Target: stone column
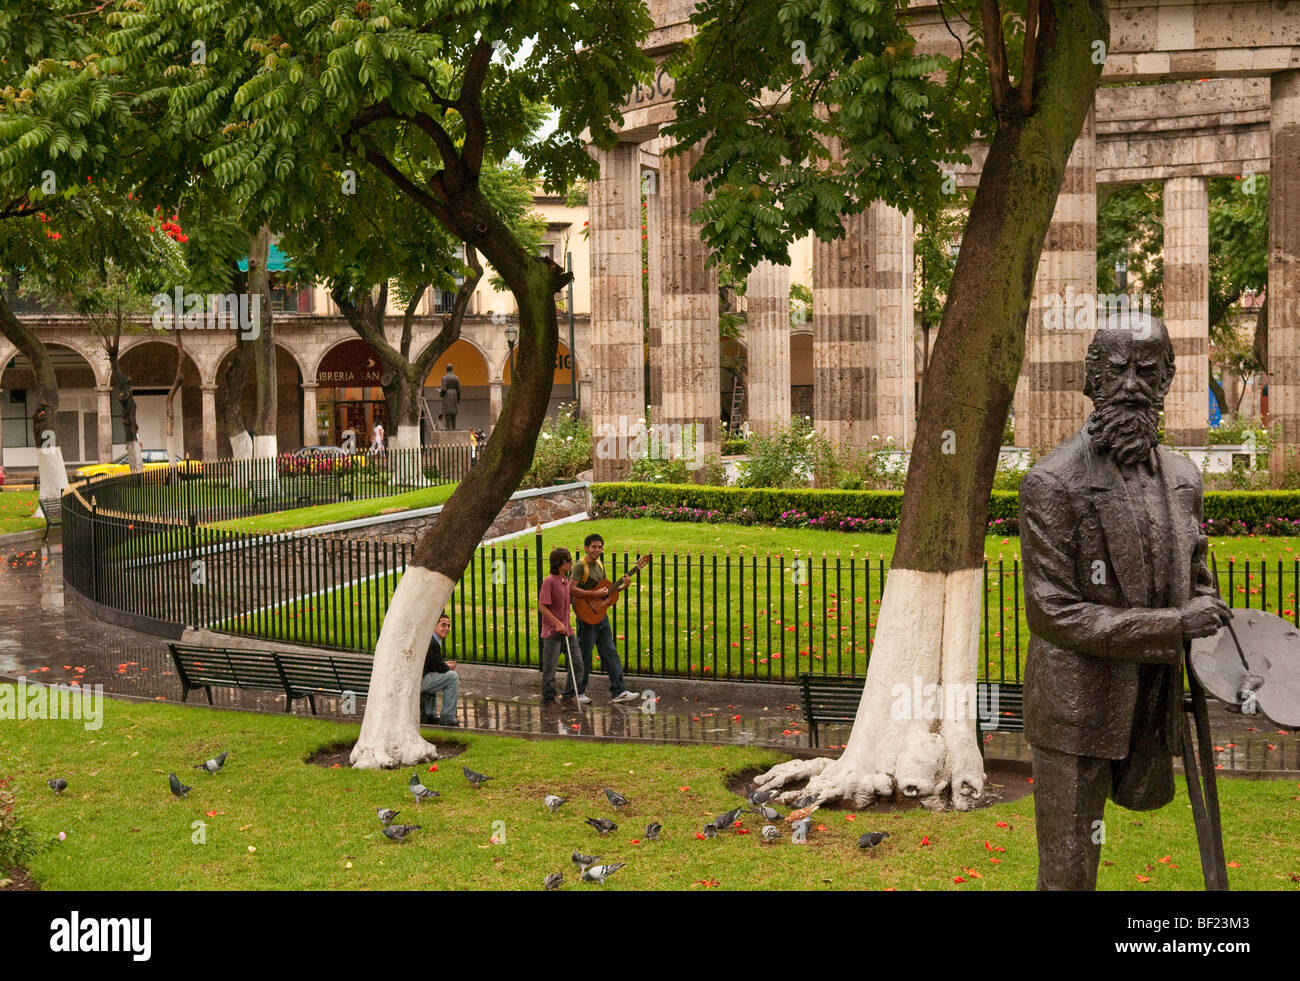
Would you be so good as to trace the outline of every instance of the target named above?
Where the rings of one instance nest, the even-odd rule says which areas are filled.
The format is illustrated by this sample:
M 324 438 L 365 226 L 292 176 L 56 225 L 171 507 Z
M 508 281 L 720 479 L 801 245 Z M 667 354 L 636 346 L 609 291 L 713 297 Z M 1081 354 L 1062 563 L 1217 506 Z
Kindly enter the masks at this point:
M 915 402 L 914 378 L 915 372 L 913 309 L 913 218 L 877 200 L 871 207 L 872 241 L 876 256 L 876 270 L 873 280 L 876 301 L 874 350 L 875 404 L 869 411 L 874 418 L 873 434 L 879 434 L 881 445 L 892 437 L 893 445 L 901 449 L 910 446 L 914 430 Z
M 625 431 L 644 414 L 641 234 L 639 144 L 619 143 L 612 151 L 591 150 L 600 166 L 600 177 L 589 184 L 589 242 L 591 261 L 591 356 L 587 374 L 592 378 L 594 390 L 591 415 L 595 445 L 594 478 L 597 482 L 625 479 L 631 465 L 624 452 L 599 452 L 616 445 L 614 440 L 603 440 L 604 436 Z
M 747 380 L 748 420 L 752 432 L 768 435 L 791 421 L 789 290 L 790 267 L 763 261 L 748 275 L 746 297 L 746 319 L 744 334 L 747 350 L 748 375 Z
M 1026 327 L 1026 351 L 1015 399 L 1016 443 L 1042 455 L 1079 429 L 1092 407 L 1083 394 L 1083 362 L 1095 325 L 1096 263 L 1096 149 L 1095 108 L 1090 110 L 1065 167 L 1062 185 L 1040 259 Z
M 319 445 L 319 433 L 317 415 L 317 394 L 318 388 L 317 384 L 302 383 L 303 445 L 309 447 Z
M 648 342 L 649 389 L 645 396 L 648 405 L 662 407 L 663 381 L 663 357 L 661 327 L 663 316 L 664 283 L 663 278 L 663 255 L 665 241 L 662 204 L 663 197 L 660 191 L 660 174 L 654 173 L 644 181 L 647 208 L 646 213 L 647 270 Z
M 705 266 L 707 251 L 701 240 L 699 227 L 691 223 L 690 214 L 705 203 L 703 187 L 691 181 L 687 173 L 700 156 L 696 150 L 680 156 L 662 156 L 659 185 L 664 231 L 663 260 L 663 315 L 661 329 L 663 408 L 651 421 L 686 427 L 699 422 L 700 456 L 719 451 L 720 384 L 719 305 L 716 271 Z
M 1204 177 L 1183 177 L 1166 180 L 1163 190 L 1164 220 L 1164 322 L 1174 347 L 1176 362 L 1175 378 L 1165 400 L 1164 428 L 1168 438 L 1177 446 L 1201 446 L 1206 444 L 1208 423 L 1208 364 L 1209 242 L 1208 179 Z
M 112 461 L 112 399 L 110 386 L 97 386 L 97 438 L 96 457 L 99 462 L 104 463 Z
M 1300 71 L 1289 71 L 1272 75 L 1270 127 L 1271 135 L 1268 310 L 1269 344 L 1269 414 L 1272 427 L 1281 427 L 1281 436 L 1275 440 L 1269 467 L 1273 483 L 1278 486 L 1285 469 L 1297 469 L 1300 450 Z
M 501 379 L 497 379 L 490 382 L 489 391 L 489 428 L 494 427 L 501 411 L 503 398 L 503 383 Z M 588 405 L 587 401 L 584 397 L 583 404 Z
M 202 451 L 204 460 L 215 460 L 219 458 L 217 442 L 217 428 L 216 386 L 201 385 L 201 409 L 203 436 Z
M 876 395 L 871 345 L 874 333 L 875 299 L 873 288 L 874 257 L 872 253 L 870 211 L 843 218 L 846 237 L 828 243 L 813 237 L 813 319 L 814 425 L 838 447 L 860 449 L 869 446 Z

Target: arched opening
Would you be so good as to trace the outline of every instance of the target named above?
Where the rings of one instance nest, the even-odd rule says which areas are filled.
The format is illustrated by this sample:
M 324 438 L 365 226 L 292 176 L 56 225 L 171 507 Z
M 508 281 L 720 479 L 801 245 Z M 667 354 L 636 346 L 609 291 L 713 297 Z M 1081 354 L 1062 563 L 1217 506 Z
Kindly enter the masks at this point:
M 791 331 L 790 338 L 790 374 L 792 415 L 814 417 L 814 402 L 813 339 L 811 330 Z
M 111 448 L 99 446 L 99 405 L 94 371 L 85 357 L 69 346 L 47 342 L 46 349 L 55 369 L 59 398 L 59 407 L 55 422 L 56 437 L 66 464 L 101 462 L 101 448 L 106 461 Z M 15 468 L 37 467 L 40 436 L 33 431 L 31 415 L 35 408 L 35 373 L 29 360 L 21 352 L 12 356 L 0 373 L 0 447 L 3 465 Z
M 120 359 L 123 370 L 131 380 L 137 408 L 137 420 L 141 445 L 144 450 L 167 450 L 167 395 L 175 376 L 178 352 L 174 343 L 158 340 L 140 343 L 122 353 Z M 187 352 L 184 357 L 181 388 L 174 399 L 173 410 L 176 422 L 177 445 L 174 451 L 181 456 L 201 457 L 203 439 L 200 372 Z M 113 411 L 114 417 L 113 454 L 126 452 L 125 436 L 121 426 L 120 405 L 114 398 Z
M 425 420 L 426 426 L 431 418 L 439 429 L 447 428 L 443 415 L 443 402 L 439 392 L 442 380 L 450 365 L 460 384 L 460 395 L 456 418 L 456 428 L 461 430 L 476 429 L 487 431 L 492 421 L 490 409 L 491 381 L 488 363 L 478 348 L 463 337 L 452 344 L 432 366 L 425 381 L 423 394 L 427 411 Z
M 557 351 L 550 398 L 547 411 L 549 416 L 556 416 L 562 404 L 575 402 L 575 374 L 573 368 L 573 360 L 570 350 L 566 344 L 560 341 Z M 503 401 L 508 392 L 511 382 L 511 360 L 508 355 L 502 365 L 503 391 Z
M 324 355 L 317 371 L 317 423 L 320 445 L 341 446 L 344 432 L 354 432 L 357 445 L 367 445 L 374 425 L 380 421 L 388 434 L 395 432 L 387 416 L 385 394 L 381 385 L 382 365 L 377 354 L 367 342 L 357 337 L 337 344 Z
M 747 346 L 739 339 L 725 339 L 720 342 L 719 360 L 720 368 L 720 417 L 729 430 L 736 431 L 749 416 L 747 401 Z
M 276 423 L 278 451 L 283 452 L 299 448 L 303 445 L 301 373 L 294 357 L 281 344 L 276 344 L 277 414 Z M 216 377 L 217 437 L 217 457 L 228 458 L 231 452 L 230 436 L 223 410 L 226 394 L 225 374 L 234 355 L 233 349 L 222 360 Z M 250 366 L 241 404 L 245 426 L 251 427 L 256 411 L 257 394 L 255 373 Z

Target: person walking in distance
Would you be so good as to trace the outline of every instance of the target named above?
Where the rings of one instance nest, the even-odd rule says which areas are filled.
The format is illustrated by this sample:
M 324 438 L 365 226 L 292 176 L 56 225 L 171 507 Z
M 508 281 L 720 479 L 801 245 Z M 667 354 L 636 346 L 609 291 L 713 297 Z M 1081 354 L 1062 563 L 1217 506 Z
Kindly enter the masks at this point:
M 538 607 L 542 620 L 542 706 L 553 704 L 557 695 L 555 677 L 561 652 L 568 653 L 571 661 L 565 701 L 576 699 L 579 705 L 591 701 L 585 694 L 586 672 L 576 659 L 580 656 L 572 643 L 569 574 L 572 568 L 572 557 L 566 548 L 554 548 L 549 555 L 550 575 L 544 578 L 539 591 Z M 575 680 L 578 687 L 573 691 Z
M 440 382 L 439 393 L 442 400 L 442 413 L 448 430 L 455 430 L 460 394 L 460 381 L 453 371 L 453 365 L 449 363 L 446 367 L 446 373 Z
M 598 624 L 593 625 L 579 619 L 577 634 L 583 667 L 580 689 L 585 691 L 590 671 L 593 646 L 599 651 L 603 667 L 609 676 L 611 701 L 615 703 L 633 702 L 640 698 L 640 692 L 627 690 L 624 684 L 622 665 L 617 651 L 609 618 L 607 613 Z M 603 537 L 593 532 L 584 539 L 584 557 L 573 566 L 569 582 L 573 597 L 602 600 L 608 596 L 610 588 L 599 585 L 607 579 L 603 564 Z M 626 577 L 615 587 L 620 590 L 626 587 L 630 579 Z

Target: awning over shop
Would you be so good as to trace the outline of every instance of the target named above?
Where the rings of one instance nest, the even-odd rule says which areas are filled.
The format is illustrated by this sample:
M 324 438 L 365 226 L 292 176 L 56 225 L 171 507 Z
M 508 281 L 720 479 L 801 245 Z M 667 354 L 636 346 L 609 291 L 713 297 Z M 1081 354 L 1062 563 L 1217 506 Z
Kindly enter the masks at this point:
M 269 271 L 280 272 L 289 268 L 289 258 L 273 243 L 269 247 L 268 265 Z M 248 257 L 239 259 L 238 267 L 241 272 L 247 272 L 249 267 Z

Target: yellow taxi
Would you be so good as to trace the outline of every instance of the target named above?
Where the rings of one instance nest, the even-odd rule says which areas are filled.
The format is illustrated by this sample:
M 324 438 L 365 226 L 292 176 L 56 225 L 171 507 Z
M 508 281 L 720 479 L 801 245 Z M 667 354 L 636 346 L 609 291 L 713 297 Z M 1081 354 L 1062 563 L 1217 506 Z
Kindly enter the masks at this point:
M 143 467 L 145 472 L 167 470 L 174 464 L 181 477 L 198 477 L 202 472 L 201 461 L 169 457 L 165 450 L 151 450 L 147 449 L 142 451 Z M 77 479 L 81 479 L 128 474 L 130 470 L 127 454 L 111 462 L 86 465 L 75 470 L 74 475 Z

